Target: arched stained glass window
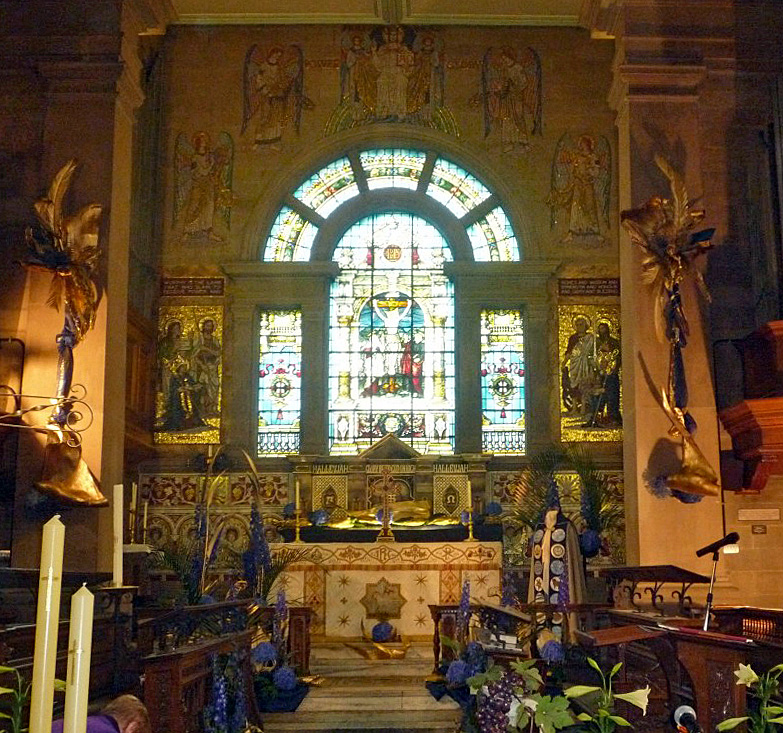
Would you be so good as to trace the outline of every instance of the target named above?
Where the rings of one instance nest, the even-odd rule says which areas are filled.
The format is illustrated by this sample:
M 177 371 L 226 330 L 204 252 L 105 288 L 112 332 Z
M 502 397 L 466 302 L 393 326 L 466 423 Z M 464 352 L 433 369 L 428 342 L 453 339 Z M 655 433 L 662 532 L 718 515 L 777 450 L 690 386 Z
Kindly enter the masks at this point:
M 319 226 L 341 205 L 367 191 L 394 189 L 419 190 L 441 205 L 464 226 L 476 261 L 520 261 L 520 250 L 508 216 L 490 190 L 475 176 L 460 166 L 446 159 L 418 150 L 395 148 L 379 148 L 359 152 L 357 164 L 347 157 L 335 160 L 302 182 L 279 212 L 267 238 L 263 259 L 269 262 L 309 261 Z
M 341 269 L 331 290 L 329 365 L 329 441 L 331 454 L 357 454 L 390 433 L 424 454 L 451 454 L 454 450 L 455 365 L 454 360 L 454 309 L 452 285 L 443 272 L 444 262 L 451 259 L 449 247 L 437 229 L 422 218 L 402 211 L 371 215 L 355 223 L 343 236 L 333 254 Z

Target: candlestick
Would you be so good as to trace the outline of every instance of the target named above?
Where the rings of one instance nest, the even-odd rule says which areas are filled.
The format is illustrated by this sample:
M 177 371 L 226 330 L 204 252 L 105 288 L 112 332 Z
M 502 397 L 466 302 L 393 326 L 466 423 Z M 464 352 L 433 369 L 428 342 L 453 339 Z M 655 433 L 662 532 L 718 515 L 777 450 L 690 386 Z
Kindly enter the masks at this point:
M 147 532 L 148 518 L 149 502 L 148 498 L 144 503 L 143 517 L 142 530 L 142 543 L 147 544 Z
M 57 643 L 65 529 L 58 514 L 44 524 L 42 541 L 35 642 L 30 710 L 29 733 L 50 733 L 52 724 L 52 712 L 54 693 L 54 683 Z
M 94 606 L 94 597 L 85 584 L 72 596 L 68 650 L 68 662 L 63 729 L 63 733 L 84 733 L 86 726 L 89 692 L 92 634 Z
M 471 542 L 477 541 L 476 540 L 473 534 L 473 508 L 472 485 L 469 479 L 468 481 L 468 536 L 466 541 Z
M 131 496 L 129 508 L 130 541 L 132 544 L 136 542 L 138 513 L 137 508 L 137 493 L 138 489 L 136 481 L 131 484 Z
M 123 513 L 124 507 L 123 484 L 114 485 L 112 509 L 113 509 L 113 560 L 112 573 L 113 571 L 112 584 L 115 588 L 123 586 Z
M 299 517 L 300 509 L 300 484 L 298 478 L 295 482 L 295 535 L 294 542 L 298 543 L 301 542 L 300 535 Z

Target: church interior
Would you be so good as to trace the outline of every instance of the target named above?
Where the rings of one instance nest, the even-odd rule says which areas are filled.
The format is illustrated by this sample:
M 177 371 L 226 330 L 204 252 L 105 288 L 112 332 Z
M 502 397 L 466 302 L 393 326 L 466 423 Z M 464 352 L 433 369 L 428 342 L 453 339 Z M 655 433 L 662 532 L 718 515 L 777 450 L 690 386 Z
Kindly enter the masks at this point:
M 63 715 L 65 730 L 83 733 L 107 700 L 128 692 L 144 701 L 150 720 L 137 726 L 110 712 L 121 732 L 370 731 L 614 730 L 605 721 L 646 730 L 712 731 L 724 719 L 748 715 L 750 730 L 772 730 L 783 639 L 783 25 L 780 0 L 451 0 L 299 0 L 0 0 L 0 556 L 0 731 L 44 733 Z

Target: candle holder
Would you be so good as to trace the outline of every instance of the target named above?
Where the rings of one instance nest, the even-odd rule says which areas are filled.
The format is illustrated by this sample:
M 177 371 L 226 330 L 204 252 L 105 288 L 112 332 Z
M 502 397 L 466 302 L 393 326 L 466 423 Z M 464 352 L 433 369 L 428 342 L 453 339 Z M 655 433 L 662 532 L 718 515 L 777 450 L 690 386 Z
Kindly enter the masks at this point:
M 465 542 L 479 542 L 474 536 L 473 514 L 472 509 L 468 511 L 468 536 Z

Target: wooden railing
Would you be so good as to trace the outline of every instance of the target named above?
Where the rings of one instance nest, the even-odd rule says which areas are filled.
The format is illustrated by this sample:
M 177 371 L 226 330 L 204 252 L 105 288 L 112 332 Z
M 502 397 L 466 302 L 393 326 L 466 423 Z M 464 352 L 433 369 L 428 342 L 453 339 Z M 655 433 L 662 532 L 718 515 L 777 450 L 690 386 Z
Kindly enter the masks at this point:
M 721 632 L 727 634 L 746 637 L 765 644 L 783 648 L 783 611 L 751 607 L 719 607 L 712 609 L 718 627 Z

